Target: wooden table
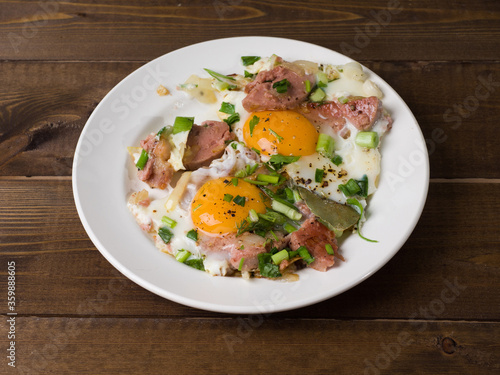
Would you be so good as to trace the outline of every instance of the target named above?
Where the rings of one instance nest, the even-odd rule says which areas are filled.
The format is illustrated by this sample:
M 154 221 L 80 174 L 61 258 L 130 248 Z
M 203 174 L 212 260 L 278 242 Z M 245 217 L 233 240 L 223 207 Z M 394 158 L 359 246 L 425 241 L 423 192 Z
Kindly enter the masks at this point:
M 499 281 L 500 141 L 500 2 L 484 0 L 432 1 L 363 0 L 337 1 L 243 1 L 239 0 L 191 1 L 43 1 L 0 0 L 0 275 L 2 374 L 278 374 L 491 374 L 500 372 Z M 75 145 L 89 115 L 108 91 L 123 78 L 148 61 L 180 47 L 215 38 L 245 35 L 279 36 L 310 42 L 350 55 L 377 73 L 398 91 L 414 113 L 428 142 L 431 165 L 431 180 L 428 200 L 416 229 L 399 253 L 379 272 L 352 290 L 313 306 L 268 316 L 228 315 L 197 310 L 160 298 L 128 280 L 112 267 L 95 248 L 82 227 L 74 205 L 71 184 L 71 169 Z M 15 262 L 15 324 L 7 303 L 9 262 Z M 15 369 L 8 365 L 9 342 L 15 341 Z M 10 329 L 15 329 L 15 340 L 7 337 Z

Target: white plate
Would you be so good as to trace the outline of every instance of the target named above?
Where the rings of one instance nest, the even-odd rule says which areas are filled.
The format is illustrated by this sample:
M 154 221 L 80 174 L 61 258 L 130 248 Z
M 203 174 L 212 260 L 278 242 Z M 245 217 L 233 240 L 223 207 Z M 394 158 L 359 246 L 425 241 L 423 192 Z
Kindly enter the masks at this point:
M 367 237 L 377 239 L 379 243 L 367 243 L 353 233 L 342 243 L 342 254 L 347 259 L 325 273 L 309 269 L 301 270 L 299 282 L 289 283 L 260 279 L 244 280 L 240 278 L 214 277 L 181 264 L 173 258 L 157 250 L 150 239 L 143 233 L 125 206 L 129 192 L 129 179 L 127 168 L 130 162 L 126 147 L 135 145 L 149 133 L 156 130 L 179 115 L 190 115 L 202 119 L 204 109 L 195 101 L 175 89 L 176 84 L 184 82 L 191 74 L 205 75 L 203 68 L 207 67 L 222 73 L 243 72 L 239 56 L 249 55 L 270 56 L 275 53 L 287 60 L 305 59 L 323 63 L 344 64 L 352 59 L 322 47 L 293 40 L 265 37 L 241 37 L 210 41 L 186 47 L 157 58 L 129 75 L 106 95 L 90 117 L 81 135 L 75 153 L 73 168 L 73 189 L 76 206 L 82 222 L 91 240 L 108 261 L 128 278 L 152 292 L 176 302 L 201 309 L 230 313 L 268 313 L 293 309 L 316 303 L 342 293 L 366 279 L 390 260 L 408 239 L 420 216 L 425 202 L 429 180 L 429 164 L 424 138 L 412 113 L 396 92 L 385 82 L 366 68 L 370 78 L 379 85 L 385 96 L 383 102 L 395 121 L 393 128 L 383 140 L 382 151 L 382 172 L 379 188 L 369 203 L 369 216 L 362 233 Z M 160 83 L 169 88 L 173 95 L 161 97 L 155 92 Z

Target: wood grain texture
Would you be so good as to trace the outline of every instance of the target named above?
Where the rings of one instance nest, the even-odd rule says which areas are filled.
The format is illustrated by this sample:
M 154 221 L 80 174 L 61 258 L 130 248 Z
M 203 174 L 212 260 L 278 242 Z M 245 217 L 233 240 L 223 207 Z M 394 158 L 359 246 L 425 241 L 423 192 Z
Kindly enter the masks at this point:
M 0 4 L 2 11 L 0 18 L 0 59 L 21 60 L 150 60 L 162 54 L 195 43 L 223 37 L 261 35 L 291 38 L 310 42 L 348 54 L 357 59 L 386 61 L 409 60 L 498 60 L 497 42 L 500 37 L 500 6 L 499 2 L 486 0 L 434 1 L 428 0 L 416 2 L 387 0 L 337 2 L 323 1 L 306 2 L 298 0 L 282 1 L 215 0 L 210 2 L 181 0 L 161 2 L 153 1 L 83 1 L 61 2 L 50 0 L 35 2 L 24 0 L 2 0 Z
M 0 75 L 3 80 L 0 90 L 0 175 L 49 176 L 70 176 L 73 155 L 78 138 L 88 117 L 99 102 L 121 79 L 142 65 L 138 63 L 97 63 L 1 62 Z M 497 141 L 500 137 L 500 129 L 496 113 L 500 113 L 500 63 L 452 63 L 398 62 L 394 63 L 364 62 L 367 66 L 392 85 L 407 103 L 415 115 L 427 140 L 431 164 L 431 177 L 436 178 L 500 178 L 500 170 L 497 166 Z
M 500 369 L 497 341 L 498 323 L 437 322 L 432 320 L 422 322 L 417 326 L 406 322 L 392 321 L 278 320 L 271 317 L 255 316 L 250 319 L 150 319 L 140 318 L 54 318 L 18 317 L 16 326 L 19 338 L 16 344 L 18 374 L 158 374 L 265 374 L 377 374 L 381 373 L 402 374 L 492 374 Z M 2 318 L 0 328 L 4 332 L 7 322 Z
M 276 314 L 283 318 L 395 318 L 402 319 L 434 317 L 445 319 L 495 320 L 500 318 L 498 307 L 500 300 L 496 289 L 491 287 L 500 283 L 500 263 L 496 213 L 500 210 L 500 191 L 497 184 L 459 184 L 439 183 L 431 185 L 429 196 L 423 215 L 413 234 L 397 255 L 381 270 L 360 285 L 341 295 L 321 303 L 294 311 Z M 81 225 L 74 206 L 70 181 L 66 179 L 41 179 L 1 178 L 0 184 L 0 260 L 4 263 L 8 260 L 16 260 L 19 286 L 18 313 L 31 315 L 130 316 L 180 316 L 203 317 L 226 316 L 185 307 L 158 297 L 129 281 L 118 273 L 92 245 Z M 1 283 L 0 295 L 7 286 Z M 463 199 L 473 196 L 473 200 Z M 454 290 L 449 283 L 456 285 Z

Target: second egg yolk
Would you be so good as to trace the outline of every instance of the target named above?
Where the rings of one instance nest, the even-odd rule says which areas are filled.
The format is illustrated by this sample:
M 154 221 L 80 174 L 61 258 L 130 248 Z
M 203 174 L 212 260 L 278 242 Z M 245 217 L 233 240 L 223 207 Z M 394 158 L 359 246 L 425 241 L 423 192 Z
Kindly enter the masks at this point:
M 264 155 L 270 155 L 279 154 L 287 156 L 304 156 L 313 154 L 316 149 L 316 145 L 318 138 L 318 133 L 314 126 L 302 115 L 294 111 L 286 110 L 284 111 L 263 111 L 251 113 L 244 125 L 243 130 L 244 139 L 248 147 L 257 149 Z

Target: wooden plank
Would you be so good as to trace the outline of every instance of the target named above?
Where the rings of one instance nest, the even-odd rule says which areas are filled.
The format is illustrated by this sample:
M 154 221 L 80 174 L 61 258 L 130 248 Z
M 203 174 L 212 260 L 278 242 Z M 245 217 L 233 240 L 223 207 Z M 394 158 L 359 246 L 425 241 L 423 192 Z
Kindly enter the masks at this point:
M 378 374 L 382 373 L 407 374 L 491 374 L 499 370 L 498 343 L 499 323 L 454 322 L 424 321 L 420 327 L 405 321 L 373 321 L 283 320 L 258 315 L 248 319 L 179 319 L 125 318 L 65 318 L 16 317 L 16 365 L 18 373 L 25 374 L 207 374 L 221 373 L 240 374 L 258 373 L 289 374 Z M 1 332 L 7 332 L 8 324 L 4 318 L 0 322 Z
M 415 3 L 393 0 L 373 0 L 367 5 L 366 1 L 356 0 L 341 2 L 317 1 L 313 7 L 299 0 L 287 1 L 257 1 L 223 0 L 211 2 L 195 1 L 181 3 L 175 1 L 159 4 L 154 1 L 129 1 L 125 4 L 118 1 L 83 1 L 61 2 L 49 0 L 38 2 L 23 0 L 1 0 L 2 15 L 0 19 L 0 59 L 29 60 L 149 60 L 175 49 L 203 41 L 231 36 L 261 35 L 291 38 L 310 42 L 345 53 L 357 58 L 383 61 L 408 60 L 498 60 L 497 42 L 500 37 L 500 8 L 498 2 L 483 0 L 464 0 L 458 7 L 448 1 L 425 0 Z
M 431 185 L 428 200 L 422 217 L 413 234 L 397 255 L 381 270 L 364 282 L 342 295 L 309 307 L 279 314 L 283 318 L 307 317 L 314 318 L 425 318 L 494 320 L 499 318 L 500 297 L 493 285 L 500 283 L 500 264 L 497 213 L 500 209 L 500 191 L 497 184 L 436 183 Z M 37 179 L 1 178 L 0 184 L 0 264 L 13 260 L 17 263 L 18 312 L 31 315 L 60 314 L 91 316 L 97 315 L 150 316 L 221 316 L 216 314 L 185 307 L 163 299 L 141 288 L 120 275 L 100 254 L 94 247 L 80 224 L 74 205 L 69 179 L 41 178 Z M 6 283 L 0 283 L 0 295 L 5 295 Z M 0 269 L 0 274 L 5 275 L 7 269 Z
M 70 175 L 73 155 L 78 138 L 88 117 L 97 104 L 111 88 L 128 74 L 139 67 L 141 63 L 67 63 L 27 62 L 23 63 L 3 62 L 0 66 L 0 75 L 3 81 L 0 87 L 0 175 Z M 494 63 L 455 64 L 433 63 L 388 63 L 366 62 L 367 66 L 376 72 L 397 90 L 413 111 L 428 142 L 431 159 L 431 174 L 433 178 L 500 178 L 500 169 L 494 167 L 498 161 L 497 142 L 500 136 L 497 118 L 491 114 L 500 113 L 500 64 Z M 486 86 L 488 79 L 493 83 Z

